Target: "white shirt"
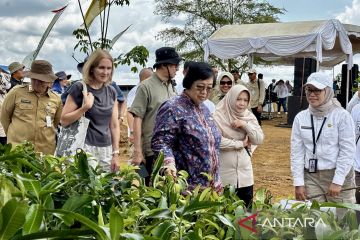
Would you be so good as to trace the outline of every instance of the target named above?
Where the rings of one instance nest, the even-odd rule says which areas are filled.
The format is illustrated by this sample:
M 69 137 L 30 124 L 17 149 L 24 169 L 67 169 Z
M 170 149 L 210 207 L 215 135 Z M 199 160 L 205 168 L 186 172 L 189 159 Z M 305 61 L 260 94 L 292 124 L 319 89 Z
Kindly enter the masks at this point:
M 356 136 L 355 143 L 358 138 L 359 138 L 360 134 L 360 104 L 357 104 L 352 108 L 351 115 L 353 119 L 355 127 L 355 134 Z M 356 145 L 356 151 L 354 159 L 355 159 L 354 164 L 354 169 L 358 172 L 360 172 L 360 139 L 359 139 L 357 144 Z
M 335 169 L 335 174 L 331 182 L 342 186 L 343 185 L 345 178 L 354 164 L 355 144 L 354 123 L 350 114 L 342 108 L 336 108 L 329 113 L 316 146 L 316 156 L 313 155 L 313 142 L 311 126 L 311 115 L 308 109 L 302 111 L 295 117 L 292 129 L 291 140 L 291 169 L 295 186 L 304 186 L 304 168 L 309 169 L 309 159 L 314 158 L 318 159 L 317 168 L 319 170 Z M 316 139 L 324 118 L 318 118 L 314 116 L 314 121 L 315 137 Z
M 286 98 L 289 94 L 289 92 L 287 87 L 284 83 L 283 85 L 279 85 L 275 86 L 274 90 L 272 91 L 276 93 L 277 93 L 277 97 L 280 98 Z
M 127 96 L 127 108 L 130 108 L 135 98 L 137 88 L 139 87 L 139 84 L 138 84 L 132 88 L 129 92 Z
M 352 108 L 359 103 L 360 103 L 360 98 L 358 96 L 358 92 L 355 92 L 355 93 L 352 98 L 349 102 L 346 108 L 346 110 L 350 113 L 352 112 Z

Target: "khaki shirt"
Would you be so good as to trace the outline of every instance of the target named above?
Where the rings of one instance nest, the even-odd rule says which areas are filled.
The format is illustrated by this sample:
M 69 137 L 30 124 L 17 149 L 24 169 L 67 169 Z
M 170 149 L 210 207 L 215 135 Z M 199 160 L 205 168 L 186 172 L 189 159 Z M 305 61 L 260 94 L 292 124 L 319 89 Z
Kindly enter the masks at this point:
M 263 103 L 265 98 L 265 86 L 263 81 L 258 79 L 257 78 L 254 82 L 250 81 L 245 83 L 243 82 L 239 82 L 239 84 L 246 86 L 250 92 L 251 98 L 250 105 L 249 103 L 250 108 L 257 108 L 258 106 L 262 106 Z M 259 85 L 258 84 L 258 80 L 260 84 Z M 260 89 L 259 91 L 259 86 L 260 85 Z
M 153 135 L 153 130 L 155 125 L 155 121 L 158 109 L 161 105 L 165 101 L 176 95 L 176 94 L 171 84 L 167 84 L 162 81 L 157 77 L 155 72 L 151 77 L 145 81 L 141 82 L 136 92 L 135 98 L 129 110 L 129 112 L 138 117 L 142 118 L 142 135 L 141 137 L 144 155 L 149 156 L 155 155 L 154 154 L 151 148 L 151 139 Z
M 4 100 L 1 110 L 1 115 L 0 119 L 6 133 L 8 143 L 12 143 L 13 145 L 17 145 L 26 140 L 33 143 L 36 151 L 42 152 L 46 154 L 54 154 L 55 148 L 55 136 L 57 127 L 59 123 L 62 109 L 62 105 L 60 97 L 50 90 L 46 94 L 39 96 L 37 95 L 31 90 L 30 85 L 23 85 L 15 87 L 9 92 Z M 47 126 L 46 117 L 50 120 L 50 126 Z

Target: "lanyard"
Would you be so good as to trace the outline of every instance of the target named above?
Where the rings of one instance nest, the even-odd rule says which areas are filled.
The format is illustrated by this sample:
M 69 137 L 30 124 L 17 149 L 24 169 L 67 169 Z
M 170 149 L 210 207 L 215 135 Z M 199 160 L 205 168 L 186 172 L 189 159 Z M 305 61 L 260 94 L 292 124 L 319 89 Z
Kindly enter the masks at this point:
M 317 136 L 316 141 L 315 138 L 315 133 L 314 124 L 313 115 L 311 115 L 311 124 L 312 130 L 313 146 L 313 153 L 315 156 L 316 150 L 316 144 L 321 134 L 322 130 L 327 118 L 325 117 L 323 121 L 320 129 Z

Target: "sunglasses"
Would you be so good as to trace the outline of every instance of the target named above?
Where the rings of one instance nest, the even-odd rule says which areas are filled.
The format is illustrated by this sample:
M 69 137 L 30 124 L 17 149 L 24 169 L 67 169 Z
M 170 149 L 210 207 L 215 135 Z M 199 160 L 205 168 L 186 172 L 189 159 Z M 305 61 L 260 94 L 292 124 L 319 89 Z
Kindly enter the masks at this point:
M 322 91 L 321 89 L 315 89 L 305 88 L 305 91 L 307 95 L 311 95 L 309 94 L 314 93 L 316 95 L 320 95 Z
M 232 86 L 232 81 L 220 81 L 220 85 L 225 85 Z

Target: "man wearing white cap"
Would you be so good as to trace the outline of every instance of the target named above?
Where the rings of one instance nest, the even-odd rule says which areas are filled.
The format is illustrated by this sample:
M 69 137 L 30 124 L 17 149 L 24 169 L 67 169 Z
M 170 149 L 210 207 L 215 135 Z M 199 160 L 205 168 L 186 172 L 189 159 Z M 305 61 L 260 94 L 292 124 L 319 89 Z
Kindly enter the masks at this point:
M 22 64 L 18 62 L 13 62 L 8 66 L 11 76 L 11 81 L 10 79 L 11 86 L 9 90 L 13 88 L 13 87 L 17 85 L 21 85 L 22 83 L 22 81 L 25 76 L 25 74 L 24 70 L 25 66 Z
M 291 139 L 291 167 L 295 189 L 295 195 L 297 200 L 304 200 L 311 196 L 322 194 L 321 196 L 310 199 L 322 202 L 342 202 L 355 203 L 355 190 L 341 192 L 341 190 L 354 187 L 354 171 L 353 167 L 355 148 L 355 143 L 354 124 L 351 116 L 334 97 L 332 86 L 332 79 L 326 73 L 316 72 L 309 76 L 305 85 L 305 92 L 309 107 L 296 115 L 293 123 Z M 337 214 L 342 214 L 338 210 Z
M 257 73 L 255 69 L 250 69 L 248 72 L 249 82 L 244 84 L 248 89 L 251 95 L 250 101 L 249 105 L 253 113 L 256 117 L 260 126 L 261 126 L 261 114 L 263 110 L 262 107 L 265 97 L 265 86 L 263 80 L 257 78 Z

